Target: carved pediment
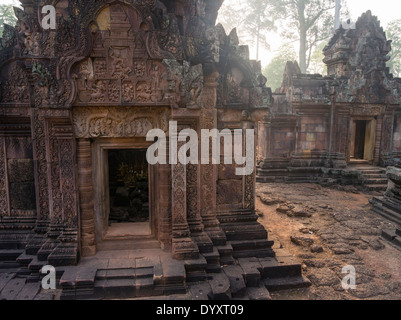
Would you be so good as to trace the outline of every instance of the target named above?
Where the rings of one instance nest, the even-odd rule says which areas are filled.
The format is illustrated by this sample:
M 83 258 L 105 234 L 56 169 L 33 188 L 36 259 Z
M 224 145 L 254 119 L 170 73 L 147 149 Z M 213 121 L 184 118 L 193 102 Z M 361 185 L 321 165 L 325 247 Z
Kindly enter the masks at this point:
M 81 62 L 74 68 L 73 75 L 76 80 L 77 94 L 75 105 L 111 105 L 115 104 L 144 105 L 167 104 L 165 94 L 168 90 L 167 71 L 161 60 L 152 60 L 147 50 L 146 41 L 146 23 L 134 9 L 127 10 L 121 5 L 113 5 L 104 9 L 99 15 L 96 22 L 92 27 L 93 48 L 90 57 Z

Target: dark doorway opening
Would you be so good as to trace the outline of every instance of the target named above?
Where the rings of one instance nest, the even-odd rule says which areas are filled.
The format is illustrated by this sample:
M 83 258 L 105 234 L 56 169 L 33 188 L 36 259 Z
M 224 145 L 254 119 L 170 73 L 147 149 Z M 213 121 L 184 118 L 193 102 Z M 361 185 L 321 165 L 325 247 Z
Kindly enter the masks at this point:
M 364 159 L 365 155 L 365 149 L 366 133 L 367 121 L 361 120 L 356 120 L 355 123 L 355 141 L 354 158 L 357 159 Z
M 108 224 L 109 228 L 107 235 L 111 237 L 132 236 L 147 235 L 151 234 L 150 223 L 149 192 L 149 175 L 148 164 L 146 158 L 146 149 L 128 149 L 124 150 L 108 150 L 110 212 Z

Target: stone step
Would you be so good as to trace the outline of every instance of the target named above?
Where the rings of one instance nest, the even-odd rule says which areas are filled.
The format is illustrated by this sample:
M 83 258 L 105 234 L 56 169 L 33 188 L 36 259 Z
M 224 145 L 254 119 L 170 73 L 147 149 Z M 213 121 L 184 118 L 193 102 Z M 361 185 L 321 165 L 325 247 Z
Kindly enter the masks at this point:
M 26 267 L 31 263 L 35 256 L 31 255 L 27 255 L 24 251 L 16 260 L 21 266 Z
M 20 266 L 17 262 L 9 261 L 0 261 L 0 270 L 3 272 L 5 272 L 5 270 L 15 270 L 19 268 Z
M 9 232 L 9 230 L 6 231 L 1 231 L 0 234 L 0 250 L 16 250 L 21 249 L 19 250 L 25 249 L 25 247 L 29 241 L 33 234 L 27 233 L 24 231 L 15 231 Z
M 263 282 L 264 286 L 271 292 L 290 289 L 305 288 L 311 286 L 311 282 L 307 279 L 302 276 L 294 276 L 292 277 L 274 278 L 268 279 L 264 279 Z
M 233 257 L 237 259 L 237 258 L 258 257 L 272 257 L 275 255 L 272 249 L 274 242 L 266 239 L 261 240 L 231 241 L 230 240 L 230 244 L 233 248 Z
M 261 275 L 260 271 L 262 267 L 258 258 L 239 258 L 238 261 L 239 265 L 242 269 L 243 270 L 242 274 L 246 285 L 248 287 L 259 287 L 259 286 L 261 282 Z
M 99 280 L 95 282 L 94 290 L 94 294 L 97 299 L 126 299 L 133 298 L 137 297 L 137 287 L 135 279 L 110 279 L 108 280 Z M 153 279 L 148 281 L 151 288 L 153 286 Z
M 161 259 L 162 273 L 157 282 L 157 284 L 155 280 L 155 290 L 154 294 L 157 295 L 185 294 L 187 291 L 186 284 L 186 277 L 185 262 L 168 258 L 166 259 Z
M 388 186 L 387 184 L 365 184 L 364 187 L 366 189 L 369 191 L 375 191 L 379 192 L 383 191 L 383 192 L 387 190 Z
M 207 253 L 203 253 L 202 255 L 205 259 L 207 263 L 206 270 L 209 273 L 219 273 L 221 272 L 220 255 L 216 247 L 214 247 L 213 250 L 213 252 Z
M 276 278 L 299 276 L 303 275 L 302 274 L 302 269 L 301 265 L 295 258 L 291 257 L 285 257 L 268 258 L 263 258 L 259 259 L 261 266 L 260 272 L 262 277 L 271 279 Z
M 220 224 L 225 233 L 228 241 L 238 241 L 262 239 L 267 239 L 267 232 L 263 226 L 256 222 L 250 223 L 232 224 Z
M 387 175 L 386 174 L 378 173 L 372 174 L 374 173 L 370 173 L 368 174 L 364 174 L 364 177 L 370 179 L 378 178 L 381 179 L 387 179 Z
M 363 172 L 386 172 L 386 169 L 384 169 L 376 167 L 356 167 L 352 169 L 357 170 Z
M 382 199 L 381 204 L 382 206 L 389 209 L 394 212 L 398 214 L 398 216 L 401 216 L 401 202 L 397 200 L 392 199 L 385 197 L 387 198 L 380 198 L 385 200 L 383 201 Z
M 30 263 L 29 262 L 28 269 L 35 273 L 39 273 L 43 266 L 47 265 L 47 262 L 45 261 L 40 261 L 36 258 L 38 257 L 34 257 Z
M 366 179 L 364 183 L 366 185 L 386 185 L 387 187 L 388 183 L 388 180 L 386 179 Z
M 16 259 L 25 251 L 17 249 L 19 250 L 0 250 L 0 261 L 16 261 Z
M 206 259 L 201 255 L 200 254 L 200 258 L 195 260 L 191 260 L 185 261 L 186 279 L 187 282 L 193 282 L 204 281 L 207 279 L 207 275 L 206 271 L 207 263 Z
M 153 272 L 153 267 L 150 267 L 146 268 L 138 268 L 116 269 L 102 269 L 97 271 L 95 279 L 98 280 L 107 280 L 126 279 L 149 278 L 153 278 L 154 273 Z
M 381 235 L 383 239 L 387 240 L 387 241 L 391 242 L 399 236 L 396 231 L 397 230 L 383 230 Z
M 94 285 L 94 295 L 99 299 L 118 299 L 153 296 L 155 290 L 153 267 L 146 267 L 142 268 L 120 269 L 99 270 L 96 275 L 96 279 Z
M 123 240 L 107 240 L 100 242 L 97 246 L 98 251 L 105 251 L 128 250 L 151 249 L 160 249 L 160 244 L 157 240 L 151 239 L 146 239 L 144 240 L 129 240 L 131 241 Z
M 235 259 L 233 257 L 233 248 L 231 244 L 227 244 L 224 246 L 217 246 L 216 248 L 220 255 L 220 263 L 222 266 L 227 265 L 231 265 L 235 263 Z
M 316 179 L 312 179 L 312 177 L 287 177 L 286 179 L 286 183 L 309 183 L 316 180 L 317 182 L 317 176 Z
M 391 209 L 386 206 L 385 207 L 385 202 L 384 202 L 379 198 L 374 198 L 370 201 L 372 205 L 372 206 L 371 210 L 376 213 L 385 218 L 395 223 L 400 224 L 401 224 L 401 214 L 398 212 Z

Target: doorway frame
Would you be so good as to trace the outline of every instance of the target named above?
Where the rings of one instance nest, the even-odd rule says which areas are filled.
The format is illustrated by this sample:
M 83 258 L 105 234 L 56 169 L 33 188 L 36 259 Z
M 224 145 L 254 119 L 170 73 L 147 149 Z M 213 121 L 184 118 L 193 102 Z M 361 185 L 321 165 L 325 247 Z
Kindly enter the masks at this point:
M 145 138 L 99 138 L 94 141 L 92 145 L 93 182 L 94 188 L 94 209 L 95 231 L 96 243 L 100 243 L 105 240 L 109 225 L 110 205 L 109 182 L 108 150 L 125 150 L 148 149 L 153 143 L 147 142 Z M 157 175 L 157 166 L 153 166 L 149 165 L 149 174 L 148 178 L 149 188 L 149 223 L 151 231 L 150 235 L 130 237 L 124 237 L 120 240 L 134 240 L 157 239 L 158 233 L 157 227 L 158 213 L 157 199 L 159 191 L 155 182 L 155 178 Z
M 375 155 L 376 151 L 377 129 L 377 121 L 376 117 L 372 116 L 354 116 L 350 118 L 350 128 L 348 149 L 349 159 L 348 161 L 351 162 L 351 156 L 353 153 L 352 148 L 355 147 L 355 134 L 356 126 L 355 121 L 366 121 L 365 142 L 364 159 L 359 160 L 365 160 L 372 164 L 374 163 Z M 371 138 L 370 148 L 371 149 L 367 148 L 368 144 L 367 142 L 370 136 Z

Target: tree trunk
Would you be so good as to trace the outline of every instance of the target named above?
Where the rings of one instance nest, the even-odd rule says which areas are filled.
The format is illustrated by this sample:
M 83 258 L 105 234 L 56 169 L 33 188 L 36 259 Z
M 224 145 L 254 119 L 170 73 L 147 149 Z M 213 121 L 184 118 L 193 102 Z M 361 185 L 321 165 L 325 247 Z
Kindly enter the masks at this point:
M 305 17 L 305 4 L 303 1 L 299 1 L 298 4 L 299 29 L 300 33 L 300 43 L 299 62 L 300 68 L 302 73 L 306 73 L 306 62 L 307 40 L 307 23 Z
M 307 71 L 307 59 L 306 55 L 307 47 L 307 33 L 306 29 L 301 27 L 300 34 L 300 53 L 299 51 L 300 66 L 301 72 L 305 74 Z
M 336 0 L 335 18 L 335 28 L 333 29 L 337 30 L 340 26 L 341 24 L 340 17 L 341 9 L 342 5 L 341 4 L 341 0 Z
M 258 16 L 257 36 L 257 41 L 256 48 L 257 46 L 256 51 L 257 49 L 256 56 L 256 60 L 259 61 L 259 55 L 260 39 L 260 27 L 261 23 L 260 14 Z

